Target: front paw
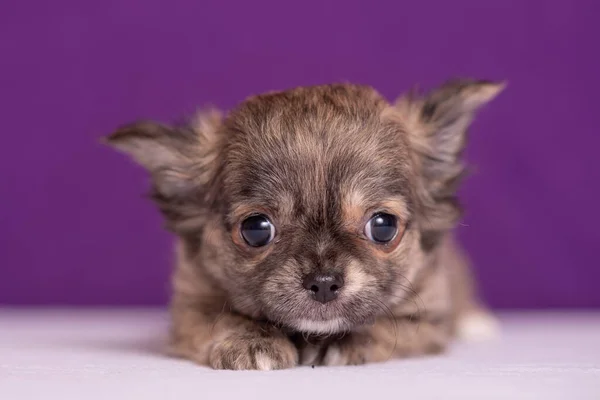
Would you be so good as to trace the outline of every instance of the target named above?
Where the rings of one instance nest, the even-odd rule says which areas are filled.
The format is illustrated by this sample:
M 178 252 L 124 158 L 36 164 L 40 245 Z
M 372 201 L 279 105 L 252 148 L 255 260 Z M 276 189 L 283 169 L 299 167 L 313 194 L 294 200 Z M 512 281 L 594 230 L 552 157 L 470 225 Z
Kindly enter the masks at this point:
M 301 349 L 301 365 L 307 365 L 339 366 L 352 365 L 361 365 L 372 361 L 372 339 L 367 335 L 355 333 L 349 333 L 343 337 L 335 340 L 330 340 L 319 342 L 307 342 Z
M 210 353 L 210 364 L 212 368 L 217 369 L 240 370 L 273 370 L 290 368 L 296 366 L 298 361 L 298 353 L 295 347 L 286 337 L 279 333 L 253 332 L 248 332 L 244 333 L 232 333 L 224 338 L 215 342 Z

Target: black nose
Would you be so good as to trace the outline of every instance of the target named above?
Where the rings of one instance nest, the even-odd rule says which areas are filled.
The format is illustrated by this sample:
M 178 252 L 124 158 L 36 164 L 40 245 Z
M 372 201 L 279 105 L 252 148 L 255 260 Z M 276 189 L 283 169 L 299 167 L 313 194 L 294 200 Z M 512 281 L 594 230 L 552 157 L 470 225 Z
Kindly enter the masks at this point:
M 316 301 L 318 301 L 324 304 L 333 300 L 337 297 L 339 289 L 343 288 L 343 278 L 337 274 L 311 274 L 306 276 L 303 282 L 304 288 L 310 291 L 311 295 L 313 295 Z

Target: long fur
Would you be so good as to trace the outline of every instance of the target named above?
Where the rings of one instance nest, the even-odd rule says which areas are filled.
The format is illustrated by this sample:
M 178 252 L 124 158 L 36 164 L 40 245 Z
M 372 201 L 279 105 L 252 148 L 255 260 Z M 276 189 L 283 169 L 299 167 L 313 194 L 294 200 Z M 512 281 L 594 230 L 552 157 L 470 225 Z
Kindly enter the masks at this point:
M 177 240 L 173 281 L 171 349 L 174 354 L 220 369 L 279 369 L 301 364 L 344 365 L 383 361 L 393 357 L 415 356 L 443 351 L 462 321 L 473 315 L 486 315 L 471 281 L 467 260 L 453 240 L 451 231 L 462 215 L 456 193 L 464 172 L 462 154 L 469 125 L 478 109 L 501 91 L 504 85 L 485 81 L 454 80 L 424 96 L 412 92 L 391 105 L 371 87 L 343 84 L 306 87 L 251 97 L 225 116 L 216 111 L 200 112 L 189 124 L 171 126 L 145 121 L 124 126 L 106 139 L 111 145 L 126 153 L 148 170 L 152 180 L 151 196 Z M 267 215 L 275 226 L 275 240 L 262 248 L 248 247 L 240 235 L 240 223 L 255 212 Z M 312 273 L 336 273 L 345 282 L 336 299 L 324 305 L 314 300 L 302 285 L 303 278 Z M 396 216 L 400 230 L 395 240 L 383 246 L 365 238 L 364 227 L 369 217 L 380 210 Z

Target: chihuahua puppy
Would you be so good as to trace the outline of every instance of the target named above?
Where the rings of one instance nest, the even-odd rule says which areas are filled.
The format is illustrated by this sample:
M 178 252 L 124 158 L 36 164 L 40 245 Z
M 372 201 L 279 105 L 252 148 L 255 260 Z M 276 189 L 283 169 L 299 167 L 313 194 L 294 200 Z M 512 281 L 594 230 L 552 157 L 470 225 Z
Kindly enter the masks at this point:
M 303 365 L 353 365 L 442 352 L 455 333 L 482 334 L 493 322 L 477 297 L 466 260 L 451 234 L 462 213 L 455 195 L 465 169 L 461 156 L 468 128 L 477 110 L 503 90 L 503 84 L 485 81 L 459 80 L 449 82 L 426 95 L 408 94 L 391 104 L 370 87 L 342 84 L 305 87 L 251 97 L 225 116 L 214 110 L 199 113 L 191 122 L 176 127 L 144 121 L 122 127 L 107 138 L 108 143 L 129 155 L 149 171 L 152 179 L 151 196 L 164 216 L 167 228 L 177 236 L 176 263 L 173 279 L 171 349 L 174 354 L 217 369 L 280 369 Z

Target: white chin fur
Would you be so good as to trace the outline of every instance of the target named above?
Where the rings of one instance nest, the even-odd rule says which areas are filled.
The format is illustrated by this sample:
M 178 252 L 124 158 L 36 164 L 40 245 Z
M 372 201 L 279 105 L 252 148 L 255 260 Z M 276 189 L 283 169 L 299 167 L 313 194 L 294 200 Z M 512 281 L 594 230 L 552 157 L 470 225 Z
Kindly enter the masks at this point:
M 490 313 L 482 311 L 473 311 L 459 317 L 457 323 L 457 335 L 460 339 L 468 341 L 484 341 L 493 339 L 498 337 L 500 333 L 500 326 L 498 320 Z
M 317 321 L 305 319 L 295 321 L 294 326 L 299 331 L 303 332 L 319 334 L 331 334 L 336 333 L 341 331 L 345 326 L 344 320 L 339 318 L 323 321 Z

